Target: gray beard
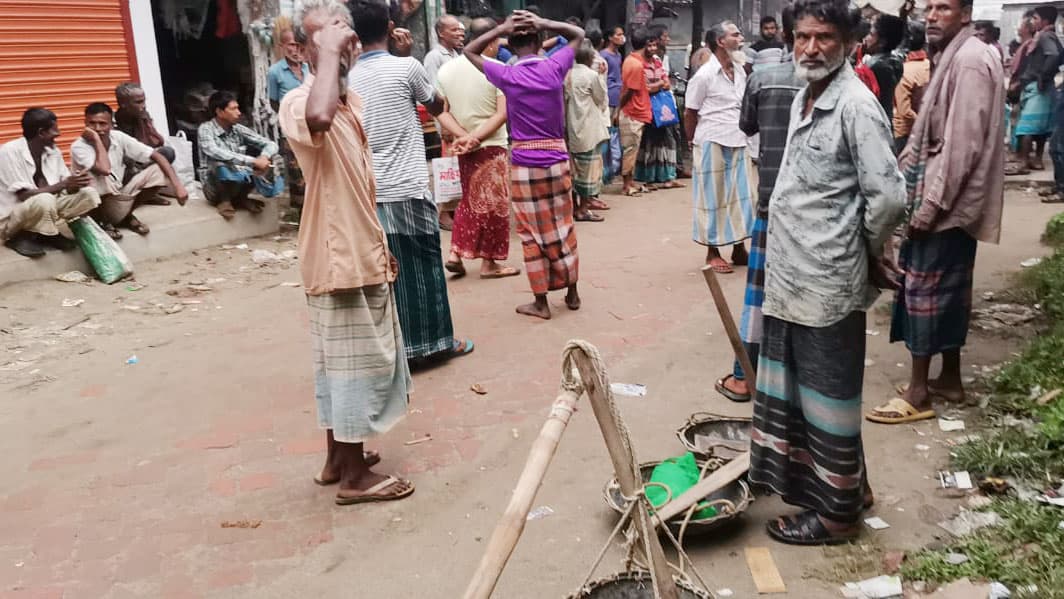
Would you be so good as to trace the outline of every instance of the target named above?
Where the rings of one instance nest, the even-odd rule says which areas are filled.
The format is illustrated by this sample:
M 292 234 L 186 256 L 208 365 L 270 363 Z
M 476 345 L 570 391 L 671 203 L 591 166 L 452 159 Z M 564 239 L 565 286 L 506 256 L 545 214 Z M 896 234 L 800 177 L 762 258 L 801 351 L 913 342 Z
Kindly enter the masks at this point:
M 820 81 L 830 76 L 840 68 L 841 68 L 845 61 L 845 54 L 840 52 L 837 57 L 829 57 L 825 65 L 821 67 L 811 68 L 803 66 L 799 61 L 799 57 L 796 53 L 793 58 L 795 69 L 795 75 L 800 78 L 810 83 Z

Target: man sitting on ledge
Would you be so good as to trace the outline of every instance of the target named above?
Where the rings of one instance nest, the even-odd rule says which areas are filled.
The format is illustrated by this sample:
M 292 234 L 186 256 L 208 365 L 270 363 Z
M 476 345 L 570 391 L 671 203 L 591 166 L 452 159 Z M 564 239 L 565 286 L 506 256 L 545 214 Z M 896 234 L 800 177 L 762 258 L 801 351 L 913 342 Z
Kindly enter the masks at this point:
M 73 241 L 61 236 L 58 226 L 88 213 L 100 204 L 99 194 L 91 185 L 91 174 L 79 171 L 71 174 L 54 142 L 60 134 L 55 113 L 43 108 L 29 108 L 23 115 L 21 123 L 24 136 L 0 146 L 0 241 L 23 256 L 34 258 L 44 255 L 46 246 L 67 250 L 76 246 Z
M 229 91 L 217 91 L 209 98 L 209 109 L 215 117 L 200 125 L 198 131 L 200 159 L 200 176 L 206 198 L 225 219 L 232 219 L 237 208 L 243 208 L 253 213 L 259 213 L 264 209 L 261 201 L 248 198 L 248 194 L 257 188 L 258 192 L 265 197 L 273 197 L 283 186 L 266 177 L 272 172 L 271 159 L 278 154 L 279 145 L 256 133 L 246 126 L 239 124 L 241 114 L 236 96 Z

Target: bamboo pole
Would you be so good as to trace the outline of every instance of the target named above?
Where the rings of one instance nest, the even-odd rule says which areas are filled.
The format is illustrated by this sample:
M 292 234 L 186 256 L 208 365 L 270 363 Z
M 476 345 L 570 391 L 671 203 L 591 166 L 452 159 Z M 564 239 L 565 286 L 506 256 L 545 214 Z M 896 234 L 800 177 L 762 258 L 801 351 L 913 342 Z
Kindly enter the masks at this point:
M 529 511 L 575 407 L 579 396 L 571 391 L 563 391 L 555 400 L 548 418 L 534 443 L 505 512 L 493 532 L 477 570 L 463 595 L 464 599 L 489 599 L 496 586 L 499 578 L 523 531 Z
M 701 269 L 712 296 L 720 318 L 737 359 L 744 372 L 747 381 L 752 381 L 755 371 L 743 344 L 727 303 L 726 298 L 714 271 L 707 265 Z
M 655 526 L 662 525 L 670 519 L 684 512 L 693 505 L 714 492 L 724 487 L 742 476 L 750 469 L 750 452 L 744 452 L 715 471 L 692 487 L 657 510 L 653 522 Z
M 638 491 L 642 489 L 643 483 L 637 470 L 633 471 L 635 459 L 630 447 L 625 444 L 620 432 L 620 424 L 610 407 L 606 391 L 597 384 L 599 380 L 590 359 L 583 351 L 575 353 L 574 360 L 580 373 L 582 383 L 586 392 L 606 443 L 621 492 L 626 497 L 635 497 Z M 649 515 L 638 505 L 632 512 L 633 525 L 640 536 L 645 529 L 649 531 L 649 538 L 643 540 L 649 547 L 650 570 L 655 587 L 655 598 L 660 599 L 678 599 L 678 594 L 658 536 L 652 525 L 644 526 Z

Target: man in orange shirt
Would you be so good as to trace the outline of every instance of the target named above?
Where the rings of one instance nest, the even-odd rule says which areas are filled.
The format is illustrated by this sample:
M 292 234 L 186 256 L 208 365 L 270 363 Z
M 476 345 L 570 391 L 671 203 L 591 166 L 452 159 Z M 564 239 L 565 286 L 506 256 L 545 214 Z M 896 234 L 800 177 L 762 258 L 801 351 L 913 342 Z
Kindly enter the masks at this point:
M 378 455 L 364 452 L 364 443 L 388 431 L 406 415 L 411 381 L 392 287 L 398 268 L 388 249 L 387 238 L 377 216 L 371 147 L 361 121 L 361 99 L 343 84 L 355 58 L 356 34 L 351 30 L 349 10 L 338 0 L 304 0 L 302 13 L 294 20 L 296 39 L 305 46 L 311 70 L 299 88 L 289 91 L 279 103 L 279 123 L 305 174 L 306 191 L 299 235 L 300 268 L 307 297 L 319 428 L 326 429 L 327 453 L 324 467 L 314 481 L 320 485 L 339 485 L 335 503 L 342 505 L 400 499 L 413 493 L 415 487 L 409 481 L 372 472 L 371 467 L 380 460 Z
M 637 155 L 644 127 L 653 121 L 649 95 L 662 89 L 665 84 L 663 80 L 648 81 L 645 75 L 645 68 L 657 51 L 658 40 L 650 38 L 646 29 L 638 29 L 630 35 L 633 51 L 624 61 L 622 67 L 622 94 L 620 100 L 619 126 L 622 148 L 622 161 L 623 195 L 634 196 L 638 193 L 633 186 L 633 178 Z

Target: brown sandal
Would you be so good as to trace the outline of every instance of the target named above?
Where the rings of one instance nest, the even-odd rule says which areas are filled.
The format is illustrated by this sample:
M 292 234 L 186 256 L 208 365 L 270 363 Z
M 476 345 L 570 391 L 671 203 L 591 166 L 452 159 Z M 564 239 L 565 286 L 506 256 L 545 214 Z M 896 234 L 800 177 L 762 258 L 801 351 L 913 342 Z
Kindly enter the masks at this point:
M 385 480 L 363 491 L 343 492 L 338 493 L 335 500 L 336 505 L 350 505 L 363 503 L 392 501 L 402 499 L 411 495 L 415 489 L 411 482 L 389 475 Z M 389 492 L 385 492 L 397 486 L 400 490 Z

